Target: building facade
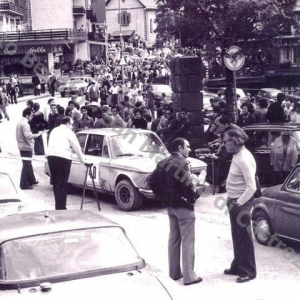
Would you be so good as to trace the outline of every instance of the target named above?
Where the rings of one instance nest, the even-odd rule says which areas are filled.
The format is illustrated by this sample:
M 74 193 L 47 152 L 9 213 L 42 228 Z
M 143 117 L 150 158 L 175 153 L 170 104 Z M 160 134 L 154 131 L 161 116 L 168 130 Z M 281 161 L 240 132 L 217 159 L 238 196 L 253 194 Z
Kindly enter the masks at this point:
M 117 41 L 120 37 L 120 20 L 121 22 L 121 27 L 122 35 L 125 41 L 130 41 L 132 42 L 137 39 L 148 42 L 155 42 L 156 38 L 155 30 L 156 26 L 155 22 L 157 6 L 154 0 L 108 0 L 106 3 L 106 17 L 107 31 L 111 39 L 116 39 Z
M 88 39 L 88 32 L 91 30 L 93 21 L 97 21 L 96 16 L 92 9 L 92 1 L 97 4 L 98 9 L 102 8 L 105 14 L 105 4 L 104 0 L 30 0 L 2 0 L 0 3 L 0 41 L 0 71 L 2 76 L 13 74 L 33 74 L 39 67 L 39 72 L 44 73 L 48 73 L 52 70 L 57 69 L 64 63 L 73 63 L 78 59 L 89 60 L 91 56 L 90 45 Z M 42 63 L 46 68 L 40 67 Z M 40 65 L 35 68 L 38 63 Z

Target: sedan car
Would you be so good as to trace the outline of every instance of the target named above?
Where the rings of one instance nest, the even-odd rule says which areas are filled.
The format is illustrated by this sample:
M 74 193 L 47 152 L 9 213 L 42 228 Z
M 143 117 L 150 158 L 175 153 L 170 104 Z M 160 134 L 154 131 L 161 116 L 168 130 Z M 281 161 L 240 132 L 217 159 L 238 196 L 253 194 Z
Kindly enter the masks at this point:
M 69 211 L 55 211 L 28 213 L 8 216 L 0 219 L 0 293 L 3 299 L 26 299 L 37 298 L 58 299 L 63 298 L 67 295 L 67 299 L 83 299 L 87 297 L 91 300 L 96 299 L 141 299 L 142 294 L 150 299 L 172 299 L 167 289 L 163 284 L 161 279 L 151 273 L 144 260 L 138 254 L 127 237 L 124 229 L 117 224 L 104 217 L 99 212 L 67 210 Z M 170 284 L 165 277 L 165 283 Z
M 12 179 L 8 173 L 0 171 L 0 216 L 3 216 L 9 214 L 16 213 L 20 211 L 21 211 L 24 206 L 24 202 L 22 200 L 22 194 L 18 187 L 17 187 Z
M 140 129 L 118 128 L 105 128 L 103 129 L 91 129 L 78 132 L 77 137 L 81 146 L 82 151 L 87 161 L 93 162 L 92 173 L 97 191 L 101 193 L 110 194 L 114 195 L 118 206 L 123 210 L 128 211 L 138 209 L 142 204 L 145 197 L 151 199 L 155 198 L 153 192 L 146 184 L 146 180 L 150 173 L 152 173 L 159 161 L 169 156 L 170 154 L 160 139 L 154 132 Z M 71 171 L 68 182 L 74 186 L 83 187 L 85 178 L 86 169 L 85 165 L 81 163 L 75 154 L 72 161 Z M 196 174 L 200 174 L 201 170 L 206 168 L 206 164 L 199 160 L 193 158 L 189 158 L 192 168 L 192 172 Z M 87 188 L 93 189 L 92 179 L 88 176 Z M 49 175 L 49 168 L 46 162 L 46 171 Z
M 163 92 L 164 94 L 165 92 L 168 103 L 171 103 L 172 101 L 172 96 L 173 92 L 170 86 L 169 85 L 161 84 L 152 84 L 151 87 L 153 92 L 157 98 L 161 98 Z
M 300 230 L 299 232 L 300 223 L 300 164 L 297 164 L 293 169 L 283 184 L 264 189 L 262 192 L 262 196 L 254 200 L 252 214 L 254 235 L 259 243 L 265 245 L 274 246 L 274 242 L 278 241 L 278 237 L 286 238 L 294 240 L 300 241 Z M 272 236 L 276 239 L 271 240 Z
M 282 91 L 274 88 L 263 88 L 259 90 L 257 95 L 260 97 L 267 99 L 269 102 L 270 103 L 274 103 L 277 99 L 277 95 L 280 93 L 282 93 Z
M 77 95 L 81 96 L 84 95 L 85 90 L 88 85 L 88 83 L 91 78 L 89 77 L 74 77 L 67 81 L 66 84 L 63 85 L 58 88 L 59 93 L 60 91 L 61 97 L 64 97 L 68 95 Z
M 275 139 L 280 135 L 282 131 L 289 131 L 292 136 L 296 139 L 298 147 L 299 155 L 300 153 L 300 128 L 299 124 L 284 123 L 280 124 L 264 123 L 256 123 L 243 128 L 249 137 L 249 139 L 246 143 L 246 147 L 251 151 L 255 158 L 257 163 L 257 173 L 263 182 L 267 183 L 273 177 L 269 175 L 273 173 L 273 169 L 270 164 L 270 156 L 271 148 Z

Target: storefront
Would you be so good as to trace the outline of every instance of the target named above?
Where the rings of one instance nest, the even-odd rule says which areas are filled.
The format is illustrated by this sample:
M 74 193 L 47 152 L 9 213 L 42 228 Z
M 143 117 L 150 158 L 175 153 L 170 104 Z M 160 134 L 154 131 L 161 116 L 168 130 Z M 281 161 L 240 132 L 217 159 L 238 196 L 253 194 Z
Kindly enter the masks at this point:
M 25 75 L 31 75 L 37 71 L 42 73 L 46 75 L 50 71 L 48 70 L 54 69 L 54 65 L 56 61 L 62 61 L 63 53 L 63 45 L 19 45 L 10 43 L 10 44 L 3 45 L 2 50 L 0 46 L 0 66 L 1 76 L 8 76 L 12 74 Z M 46 67 L 41 69 L 42 64 Z

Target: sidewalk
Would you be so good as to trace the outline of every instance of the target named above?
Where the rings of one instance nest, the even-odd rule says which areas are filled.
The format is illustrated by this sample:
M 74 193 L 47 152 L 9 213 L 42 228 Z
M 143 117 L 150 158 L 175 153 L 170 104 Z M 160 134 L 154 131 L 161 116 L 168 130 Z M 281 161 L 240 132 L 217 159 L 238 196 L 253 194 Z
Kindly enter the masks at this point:
M 19 103 L 23 102 L 27 102 L 28 100 L 32 100 L 32 101 L 43 98 L 50 97 L 48 98 L 52 97 L 50 93 L 46 92 L 45 94 L 42 94 L 38 96 L 31 95 L 27 95 L 19 98 L 17 98 L 17 102 Z

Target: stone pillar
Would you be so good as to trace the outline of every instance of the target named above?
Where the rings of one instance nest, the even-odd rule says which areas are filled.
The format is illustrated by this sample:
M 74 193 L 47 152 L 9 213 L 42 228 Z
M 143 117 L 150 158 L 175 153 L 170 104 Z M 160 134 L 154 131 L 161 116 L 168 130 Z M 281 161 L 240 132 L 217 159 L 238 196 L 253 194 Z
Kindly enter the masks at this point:
M 190 130 L 191 134 L 190 142 L 192 150 L 203 147 L 204 141 L 204 129 L 203 122 L 204 124 L 203 101 L 202 85 L 203 73 L 203 66 L 201 58 L 195 57 L 185 57 L 181 58 L 175 58 L 170 62 L 171 76 L 171 85 L 173 92 L 172 100 L 175 113 L 184 110 L 188 112 L 189 120 L 191 124 Z

